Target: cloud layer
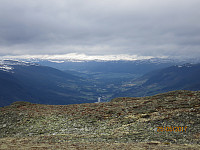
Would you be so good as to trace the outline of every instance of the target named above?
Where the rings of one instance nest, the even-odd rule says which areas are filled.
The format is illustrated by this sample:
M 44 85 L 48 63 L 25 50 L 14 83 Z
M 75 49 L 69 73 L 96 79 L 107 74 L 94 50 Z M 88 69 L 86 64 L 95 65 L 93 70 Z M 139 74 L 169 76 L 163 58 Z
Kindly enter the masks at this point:
M 0 0 L 0 55 L 23 55 L 27 54 L 31 55 L 48 54 L 84 53 L 90 55 L 103 55 L 126 54 L 146 56 L 200 56 L 200 0 L 169 0 L 165 1 L 155 0 L 114 0 L 66 0 L 11 0 Z

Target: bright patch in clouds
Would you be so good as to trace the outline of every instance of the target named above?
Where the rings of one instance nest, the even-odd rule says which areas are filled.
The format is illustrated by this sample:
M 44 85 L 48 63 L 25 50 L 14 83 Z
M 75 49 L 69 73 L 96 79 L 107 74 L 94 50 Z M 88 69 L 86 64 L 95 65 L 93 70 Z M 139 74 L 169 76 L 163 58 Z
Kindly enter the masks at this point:
M 10 56 L 4 56 L 0 58 L 3 59 L 24 59 L 29 60 L 34 59 L 51 60 L 54 62 L 60 63 L 64 61 L 62 60 L 73 61 L 90 61 L 94 60 L 101 61 L 110 61 L 121 60 L 125 60 L 129 61 L 138 60 L 148 59 L 155 58 L 152 56 L 146 56 L 128 55 L 123 54 L 119 55 L 88 55 L 84 54 L 68 53 L 70 54 L 56 55 L 28 55 Z M 162 58 L 164 58 L 163 56 Z

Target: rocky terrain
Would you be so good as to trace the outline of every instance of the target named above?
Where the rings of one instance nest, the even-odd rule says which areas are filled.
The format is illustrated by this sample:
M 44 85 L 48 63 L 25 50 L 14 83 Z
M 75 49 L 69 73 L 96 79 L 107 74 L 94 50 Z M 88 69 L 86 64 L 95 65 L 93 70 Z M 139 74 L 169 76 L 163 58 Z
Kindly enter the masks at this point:
M 115 98 L 111 102 L 99 103 L 91 103 L 67 105 L 49 105 L 35 104 L 27 102 L 16 102 L 8 106 L 0 108 L 0 149 L 80 149 L 150 149 L 192 149 L 200 149 L 200 91 L 173 91 L 166 93 L 147 97 L 133 98 L 129 97 Z

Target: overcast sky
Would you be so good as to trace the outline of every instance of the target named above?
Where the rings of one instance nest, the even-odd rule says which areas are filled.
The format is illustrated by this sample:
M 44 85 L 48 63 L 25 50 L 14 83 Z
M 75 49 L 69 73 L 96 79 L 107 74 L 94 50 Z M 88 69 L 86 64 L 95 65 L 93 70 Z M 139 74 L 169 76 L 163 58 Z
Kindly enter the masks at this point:
M 83 53 L 89 55 L 104 55 L 127 54 L 143 56 L 196 56 L 200 57 L 200 0 L 0 0 L 0 55 L 28 55 L 51 54 Z

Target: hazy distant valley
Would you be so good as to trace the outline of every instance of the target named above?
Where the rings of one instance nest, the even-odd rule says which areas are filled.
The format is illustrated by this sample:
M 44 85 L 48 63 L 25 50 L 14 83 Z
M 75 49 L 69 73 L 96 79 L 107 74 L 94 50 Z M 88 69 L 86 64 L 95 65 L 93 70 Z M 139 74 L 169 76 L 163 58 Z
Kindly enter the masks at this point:
M 149 96 L 160 93 L 175 90 L 200 90 L 199 80 L 198 75 L 199 77 L 200 69 L 199 60 L 185 60 L 163 59 L 146 59 L 148 60 L 124 61 L 77 61 L 71 62 L 67 61 L 58 63 L 53 61 L 39 61 L 38 63 L 56 68 L 72 74 L 89 80 L 96 88 L 96 92 L 101 97 L 103 101 L 107 101 L 113 98 L 118 97 L 124 97 Z
M 97 99 L 100 98 L 102 102 L 109 101 L 116 97 L 126 97 L 147 96 L 174 90 L 200 90 L 200 81 L 199 77 L 200 73 L 200 65 L 188 64 L 184 66 L 185 61 L 178 61 L 167 59 L 151 59 L 147 60 L 127 61 L 62 61 L 42 60 L 32 61 L 28 60 L 22 61 L 15 61 L 7 60 L 1 61 L 0 76 L 1 83 L 0 88 L 1 89 L 0 106 L 4 106 L 16 101 L 26 101 L 43 104 L 68 104 L 91 103 L 97 102 Z

